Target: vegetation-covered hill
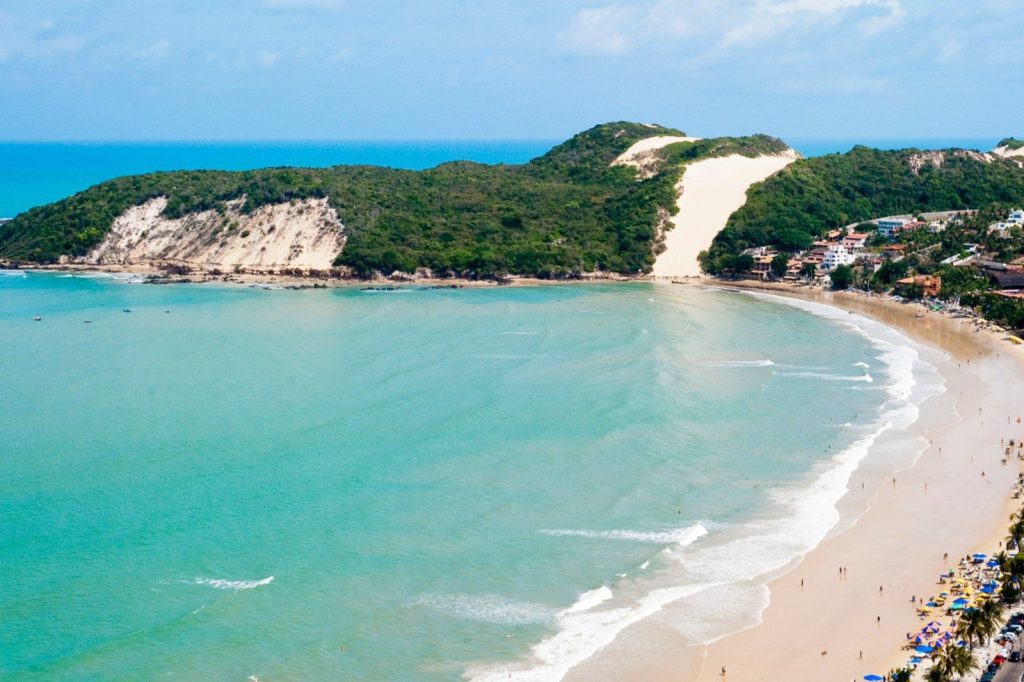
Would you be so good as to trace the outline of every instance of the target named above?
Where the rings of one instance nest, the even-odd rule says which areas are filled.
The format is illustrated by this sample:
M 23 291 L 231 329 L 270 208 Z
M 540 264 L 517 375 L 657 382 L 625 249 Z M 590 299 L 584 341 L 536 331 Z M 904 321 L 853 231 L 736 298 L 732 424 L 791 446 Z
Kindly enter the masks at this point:
M 467 162 L 448 163 L 420 172 L 365 166 L 339 166 L 326 169 L 279 168 L 240 172 L 190 171 L 157 173 L 113 179 L 56 203 L 28 210 L 0 229 L 0 257 L 20 261 L 52 263 L 64 255 L 79 257 L 101 242 L 116 217 L 130 207 L 160 196 L 169 197 L 164 215 L 171 218 L 203 210 L 223 210 L 225 202 L 245 196 L 244 212 L 267 204 L 326 196 L 346 228 L 347 242 L 335 265 L 348 267 L 357 276 L 430 268 L 435 274 L 487 278 L 508 273 L 559 278 L 596 270 L 628 274 L 648 272 L 654 263 L 661 221 L 675 210 L 675 187 L 688 161 L 736 152 L 750 156 L 783 151 L 787 145 L 771 137 L 721 138 L 669 145 L 661 153 L 660 173 L 639 181 L 633 168 L 609 164 L 638 140 L 657 135 L 683 135 L 679 130 L 622 122 L 597 126 L 574 137 L 527 164 L 491 166 Z
M 1016 150 L 1024 148 L 1024 141 L 1012 137 L 1001 140 L 996 147 L 1005 147 L 1010 150 Z
M 744 249 L 755 246 L 770 245 L 787 252 L 806 248 L 812 240 L 831 229 L 882 216 L 926 211 L 976 208 L 994 203 L 1024 203 L 1024 172 L 1015 161 L 962 150 L 951 150 L 922 152 L 917 150 L 885 151 L 856 146 L 850 152 L 800 160 L 750 190 L 746 204 L 734 213 L 707 253 L 702 255 L 702 265 L 707 272 L 717 273 L 731 267 L 732 259 Z

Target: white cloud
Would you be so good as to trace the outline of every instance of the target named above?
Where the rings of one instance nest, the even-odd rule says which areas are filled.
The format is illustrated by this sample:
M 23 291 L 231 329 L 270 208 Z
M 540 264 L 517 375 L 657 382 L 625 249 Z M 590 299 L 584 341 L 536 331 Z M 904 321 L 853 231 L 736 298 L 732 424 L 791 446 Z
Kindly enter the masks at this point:
M 279 9 L 318 10 L 337 10 L 345 4 L 345 0 L 264 0 L 263 5 L 268 8 Z
M 134 50 L 131 55 L 141 60 L 156 59 L 164 59 L 170 54 L 171 42 L 167 39 L 160 39 L 148 47 L 138 50 Z
M 261 51 L 257 56 L 257 61 L 259 65 L 265 68 L 269 68 L 275 65 L 281 59 L 281 52 Z
M 354 52 L 352 46 L 348 46 L 334 52 L 329 58 L 328 61 L 335 63 L 341 63 L 350 61 Z
M 724 34 L 722 44 L 726 46 L 760 41 L 790 31 L 809 31 L 823 24 L 832 25 L 842 21 L 847 13 L 854 10 L 871 13 L 857 24 L 863 36 L 871 36 L 893 27 L 905 16 L 906 12 L 899 0 L 760 0 L 743 9 L 737 23 Z
M 850 22 L 864 36 L 869 37 L 896 26 L 907 14 L 900 0 L 649 0 L 629 5 L 614 5 L 584 9 L 577 14 L 559 37 L 562 48 L 586 54 L 624 54 L 637 46 L 651 41 L 689 36 L 699 43 L 726 47 L 755 44 L 786 33 L 808 33 Z
M 559 35 L 559 42 L 564 50 L 581 54 L 614 55 L 626 53 L 631 47 L 631 40 L 626 34 L 634 20 L 632 8 L 608 5 L 607 7 L 582 10 L 574 17 L 568 28 Z

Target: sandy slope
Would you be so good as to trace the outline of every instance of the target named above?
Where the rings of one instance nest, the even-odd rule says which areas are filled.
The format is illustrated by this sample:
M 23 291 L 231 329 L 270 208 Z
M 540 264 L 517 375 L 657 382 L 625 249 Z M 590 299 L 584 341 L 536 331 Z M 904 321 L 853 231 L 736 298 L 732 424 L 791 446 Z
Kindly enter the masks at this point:
M 326 199 L 309 199 L 304 201 L 263 206 L 249 214 L 240 213 L 241 200 L 231 201 L 223 215 L 211 210 L 170 219 L 160 215 L 168 201 L 164 196 L 129 209 L 117 218 L 103 242 L 78 262 L 89 264 L 139 264 L 155 261 L 178 261 L 206 268 L 280 268 L 327 269 L 340 252 L 345 242 L 343 228 L 334 209 L 329 206 Z
M 702 138 L 675 136 L 655 136 L 638 141 L 613 161 L 612 165 L 625 165 L 635 167 L 638 175 L 642 180 L 651 177 L 657 172 L 657 151 L 670 144 L 681 142 L 694 142 Z
M 1012 150 L 1005 146 L 1001 146 L 994 149 L 991 153 L 1004 157 L 1024 157 L 1024 148 L 1016 149 L 1012 149 Z
M 666 234 L 666 250 L 658 256 L 653 272 L 655 277 L 672 277 L 697 276 L 701 274 L 697 259 L 699 252 L 708 248 L 714 238 L 725 225 L 730 215 L 745 203 L 747 190 L 753 183 L 761 181 L 795 161 L 800 156 L 790 149 L 782 154 L 750 158 L 739 155 L 702 160 L 688 165 L 679 186 L 678 212 L 671 220 L 673 227 Z

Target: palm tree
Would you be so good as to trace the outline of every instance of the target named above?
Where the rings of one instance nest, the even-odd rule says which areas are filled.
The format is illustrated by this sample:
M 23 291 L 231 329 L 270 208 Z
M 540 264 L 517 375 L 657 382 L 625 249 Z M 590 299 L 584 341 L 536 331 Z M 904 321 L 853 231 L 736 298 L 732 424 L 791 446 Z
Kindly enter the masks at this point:
M 983 627 L 982 632 L 986 641 L 987 642 L 993 635 L 999 631 L 1003 619 L 1004 607 L 997 599 L 988 599 L 979 606 L 978 611 L 982 614 L 981 618 Z
M 972 608 L 965 611 L 957 623 L 956 630 L 957 635 L 962 638 L 973 648 L 976 644 L 980 645 L 985 637 L 984 617 L 980 610 L 976 608 Z
M 973 653 L 969 649 L 957 646 L 951 643 L 947 644 L 934 652 L 932 656 L 933 664 L 926 674 L 926 681 L 931 682 L 949 682 L 955 678 L 959 678 L 977 668 L 978 664 Z
M 908 667 L 903 667 L 897 669 L 891 670 L 888 675 L 888 679 L 892 682 L 911 682 L 913 673 L 912 669 Z

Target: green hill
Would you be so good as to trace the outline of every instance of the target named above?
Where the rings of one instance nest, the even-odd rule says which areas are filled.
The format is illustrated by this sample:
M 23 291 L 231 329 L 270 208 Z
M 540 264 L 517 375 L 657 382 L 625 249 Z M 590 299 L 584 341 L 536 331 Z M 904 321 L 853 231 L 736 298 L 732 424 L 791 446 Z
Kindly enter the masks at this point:
M 731 257 L 750 247 L 770 244 L 786 252 L 806 248 L 813 238 L 823 235 L 827 230 L 882 216 L 930 211 L 977 208 L 998 202 L 1011 204 L 1024 202 L 1024 170 L 1014 161 L 957 149 L 923 152 L 915 149 L 886 151 L 859 146 L 844 154 L 834 154 L 797 161 L 779 173 L 752 187 L 745 205 L 733 214 L 701 261 L 705 270 L 714 273 L 727 268 Z
M 163 215 L 171 218 L 203 210 L 222 210 L 226 201 L 245 197 L 243 212 L 268 204 L 325 196 L 345 226 L 348 241 L 335 262 L 358 276 L 430 268 L 435 274 L 482 278 L 512 274 L 562 278 L 596 270 L 626 274 L 648 273 L 656 255 L 659 224 L 675 209 L 675 186 L 688 161 L 730 153 L 753 155 L 783 151 L 787 145 L 771 137 L 722 138 L 672 144 L 662 150 L 658 174 L 640 181 L 633 168 L 609 165 L 635 142 L 656 135 L 683 135 L 678 129 L 621 122 L 600 125 L 577 135 L 526 164 L 498 166 L 456 161 L 418 172 L 368 166 L 339 166 L 326 169 L 277 168 L 240 172 L 204 171 L 163 172 L 114 179 L 52 204 L 28 210 L 0 229 L 0 257 L 16 261 L 55 263 L 62 255 L 81 256 L 101 242 L 116 217 L 132 206 L 163 195 L 169 199 Z

